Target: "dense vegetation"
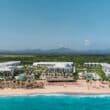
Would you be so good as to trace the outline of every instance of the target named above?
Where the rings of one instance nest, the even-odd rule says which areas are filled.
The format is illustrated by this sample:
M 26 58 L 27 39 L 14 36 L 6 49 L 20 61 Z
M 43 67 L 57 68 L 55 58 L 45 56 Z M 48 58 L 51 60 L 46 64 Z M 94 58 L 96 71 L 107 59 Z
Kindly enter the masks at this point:
M 90 55 L 92 56 L 88 55 L 0 55 L 0 62 L 8 61 L 19 60 L 23 62 L 21 63 L 28 64 L 32 64 L 33 62 L 40 61 L 69 61 L 73 62 L 77 65 L 81 65 L 85 62 L 105 62 L 110 63 L 110 56 L 95 55 Z

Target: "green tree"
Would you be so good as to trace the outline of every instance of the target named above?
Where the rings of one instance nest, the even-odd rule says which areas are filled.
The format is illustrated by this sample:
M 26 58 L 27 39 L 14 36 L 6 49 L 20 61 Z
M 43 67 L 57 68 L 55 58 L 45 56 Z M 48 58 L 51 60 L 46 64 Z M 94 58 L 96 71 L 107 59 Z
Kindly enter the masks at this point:
M 48 68 L 45 66 L 35 66 L 34 68 L 33 66 L 34 72 L 33 72 L 35 76 L 35 79 L 40 79 L 40 78 L 41 75 L 45 75 L 45 77 L 48 71 Z

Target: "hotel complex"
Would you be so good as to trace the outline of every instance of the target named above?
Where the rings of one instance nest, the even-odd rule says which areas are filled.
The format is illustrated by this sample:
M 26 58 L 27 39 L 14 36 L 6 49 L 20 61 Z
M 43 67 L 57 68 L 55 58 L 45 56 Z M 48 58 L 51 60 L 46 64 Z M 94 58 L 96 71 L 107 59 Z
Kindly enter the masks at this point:
M 72 81 L 75 73 L 76 73 L 76 69 L 74 68 L 76 68 L 73 62 L 34 62 L 32 66 L 29 67 L 34 68 L 35 67 L 43 67 L 45 71 L 38 70 L 38 68 L 37 69 L 36 71 L 39 72 L 39 71 L 42 72 L 40 78 L 41 79 L 48 79 L 46 80 L 55 79 L 61 79 L 59 80 L 69 79 L 67 80 L 72 79 Z M 19 76 L 17 77 L 22 76 L 24 77 L 26 74 L 26 77 L 34 77 L 32 73 L 31 75 L 32 70 L 31 72 L 29 71 L 25 70 L 25 66 L 21 65 L 21 61 L 11 61 L 7 62 L 4 62 L 0 63 L 0 73 L 2 73 L 4 77 L 5 76 L 11 76 L 11 75 L 15 77 L 15 80 L 17 76 L 16 76 L 15 72 L 21 70 L 24 70 L 24 73 L 23 71 L 19 74 L 16 74 Z M 99 66 L 104 73 L 106 77 L 110 77 L 110 64 L 106 63 L 88 62 L 86 63 L 84 63 L 84 67 L 95 68 Z M 91 77 L 93 79 L 101 79 L 100 75 L 98 74 L 96 73 L 98 72 L 93 71 L 89 72 L 91 71 L 79 71 L 78 75 L 80 75 L 78 76 L 84 78 Z M 27 74 L 26 71 L 28 72 Z
M 0 72 L 3 71 L 1 72 L 7 71 L 11 71 L 17 69 L 15 70 L 23 68 L 23 66 L 20 66 L 21 62 L 22 61 L 10 61 L 8 62 L 4 62 L 0 63 Z
M 59 73 L 63 72 L 68 73 L 75 73 L 75 67 L 73 63 L 74 62 L 36 62 L 32 64 L 34 65 L 32 66 L 46 66 L 48 68 L 48 72 L 51 73 L 55 72 Z
M 1 77 L 0 75 L 0 80 L 8 80 L 13 79 L 14 75 L 15 77 L 15 72 L 21 70 L 25 69 L 24 68 L 24 66 L 20 65 L 21 63 L 21 61 L 7 61 L 9 62 L 4 62 L 0 63 L 0 73 Z
M 104 64 L 101 64 L 103 72 L 104 72 L 107 77 L 110 77 L 110 64 L 106 63 L 102 63 Z
M 59 81 L 64 80 L 65 80 L 65 77 L 67 79 L 66 77 L 69 76 L 73 76 L 73 75 L 75 72 L 75 64 L 74 66 L 73 62 L 36 62 L 32 64 L 34 65 L 32 66 L 43 66 L 47 68 L 47 74 L 43 73 L 41 76 L 41 79 L 47 79 L 48 81 L 52 79 L 55 80 L 61 80 Z M 69 80 L 73 80 L 73 78 L 68 78 L 68 81 Z

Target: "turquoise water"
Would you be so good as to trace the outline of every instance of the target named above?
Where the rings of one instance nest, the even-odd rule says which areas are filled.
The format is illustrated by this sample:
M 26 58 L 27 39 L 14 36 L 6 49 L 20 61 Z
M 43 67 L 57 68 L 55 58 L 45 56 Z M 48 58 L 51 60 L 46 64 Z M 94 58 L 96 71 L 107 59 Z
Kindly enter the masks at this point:
M 60 96 L 51 95 L 53 96 L 21 96 L 17 97 L 19 96 L 9 97 L 0 97 L 0 110 L 110 110 L 110 96 L 64 96 L 58 95 Z

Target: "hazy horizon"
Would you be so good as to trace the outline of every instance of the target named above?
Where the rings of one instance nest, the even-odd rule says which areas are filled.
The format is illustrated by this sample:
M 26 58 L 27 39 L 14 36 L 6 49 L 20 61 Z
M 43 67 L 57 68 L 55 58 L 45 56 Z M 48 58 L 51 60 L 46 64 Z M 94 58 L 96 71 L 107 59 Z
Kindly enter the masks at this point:
M 110 33 L 109 28 L 110 30 L 110 1 L 108 0 L 54 0 L 1 0 L 0 3 L 0 39 L 0 50 L 14 50 L 35 49 L 54 49 L 62 47 L 69 48 L 75 50 L 97 50 L 110 49 L 110 36 L 109 38 Z

